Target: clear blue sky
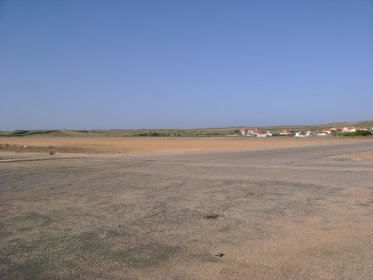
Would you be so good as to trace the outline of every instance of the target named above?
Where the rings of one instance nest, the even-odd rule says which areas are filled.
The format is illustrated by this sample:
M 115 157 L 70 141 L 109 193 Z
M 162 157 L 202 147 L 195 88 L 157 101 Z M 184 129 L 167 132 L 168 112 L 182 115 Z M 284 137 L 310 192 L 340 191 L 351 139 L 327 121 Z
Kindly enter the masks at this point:
M 305 124 L 373 119 L 373 1 L 356 0 L 232 1 L 203 0 L 171 1 L 58 1 L 0 0 L 0 130 L 35 129 L 184 128 L 255 125 Z

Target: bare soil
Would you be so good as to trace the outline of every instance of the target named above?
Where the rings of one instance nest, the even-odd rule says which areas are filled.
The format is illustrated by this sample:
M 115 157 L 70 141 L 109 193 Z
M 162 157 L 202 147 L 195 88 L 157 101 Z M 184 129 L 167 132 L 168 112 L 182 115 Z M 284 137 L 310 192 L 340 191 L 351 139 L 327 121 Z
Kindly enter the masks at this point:
M 373 161 L 339 160 L 343 158 L 373 154 L 373 141 L 330 145 L 316 145 L 317 141 L 339 141 L 339 139 L 212 139 L 153 139 L 114 139 L 126 143 L 148 143 L 141 151 L 170 151 L 169 145 L 164 149 L 160 143 L 174 143 L 171 148 L 185 151 L 186 147 L 211 149 L 206 143 L 215 143 L 216 147 L 249 149 L 284 145 L 314 145 L 306 147 L 253 151 L 194 153 L 136 156 L 128 156 L 121 154 L 97 155 L 64 154 L 51 157 L 45 154 L 51 160 L 34 160 L 42 156 L 34 154 L 33 160 L 20 160 L 0 161 L 0 279 L 93 279 L 97 280 L 140 279 L 204 280 L 209 279 L 233 280 L 260 279 L 373 279 L 373 186 Z M 19 160 L 28 157 L 27 153 L 13 153 Z M 79 145 L 94 140 L 100 143 L 99 139 L 81 139 Z M 46 148 L 52 143 L 42 139 Z M 6 158 L 5 152 L 0 154 L 0 158 Z M 17 141 L 35 140 L 24 138 Z
M 362 152 L 352 153 L 340 155 L 332 157 L 331 158 L 336 160 L 343 161 L 355 161 L 360 162 L 373 161 L 373 151 L 366 151 Z
M 265 138 L 231 137 L 179 137 L 175 138 L 169 137 L 165 138 L 159 137 L 146 138 L 142 137 L 133 137 L 129 138 L 117 137 L 10 137 L 0 137 L 0 151 L 31 152 L 41 152 L 80 153 L 122 153 L 134 155 L 176 153 L 194 152 L 227 151 L 252 150 L 271 148 L 293 147 L 311 145 L 317 145 L 348 142 L 361 141 L 361 139 L 331 138 L 297 138 L 287 137 Z

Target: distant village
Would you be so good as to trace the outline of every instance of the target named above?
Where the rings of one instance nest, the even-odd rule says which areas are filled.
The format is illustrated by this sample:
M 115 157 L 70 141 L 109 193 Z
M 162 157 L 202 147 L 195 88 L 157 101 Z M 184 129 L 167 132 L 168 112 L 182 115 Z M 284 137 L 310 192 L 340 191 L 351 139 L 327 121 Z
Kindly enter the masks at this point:
M 277 131 L 265 131 L 255 128 L 251 128 L 241 129 L 240 132 L 235 134 L 234 136 L 260 137 L 284 136 L 301 137 L 306 137 L 317 136 L 321 137 L 335 135 L 342 135 L 346 133 L 353 133 L 359 131 L 373 131 L 373 127 L 367 128 L 349 127 L 337 128 L 333 127 L 333 128 L 322 130 L 297 131 L 289 129 Z

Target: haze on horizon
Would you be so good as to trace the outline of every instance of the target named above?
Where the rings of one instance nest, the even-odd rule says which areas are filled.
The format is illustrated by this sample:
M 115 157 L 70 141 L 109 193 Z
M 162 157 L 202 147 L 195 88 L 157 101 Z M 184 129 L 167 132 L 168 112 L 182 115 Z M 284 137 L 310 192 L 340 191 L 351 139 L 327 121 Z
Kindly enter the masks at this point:
M 0 130 L 31 129 L 190 128 L 254 125 L 312 124 L 367 120 L 373 120 L 373 1 L 366 1 L 161 1 L 4 1 L 0 2 Z

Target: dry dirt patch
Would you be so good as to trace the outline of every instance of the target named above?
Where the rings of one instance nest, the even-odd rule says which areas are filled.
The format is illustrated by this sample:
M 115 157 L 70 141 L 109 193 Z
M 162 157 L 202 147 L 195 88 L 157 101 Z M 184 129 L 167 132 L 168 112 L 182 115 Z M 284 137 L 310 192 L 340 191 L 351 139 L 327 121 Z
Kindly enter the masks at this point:
M 331 157 L 332 159 L 340 161 L 349 161 L 368 162 L 372 162 L 373 160 L 373 151 L 366 151 L 362 152 L 352 153 L 340 155 Z
M 303 139 L 295 138 L 265 138 L 265 139 L 241 137 L 211 137 L 191 138 L 183 137 L 177 138 L 167 137 L 147 138 L 135 137 L 131 138 L 113 137 L 18 137 L 6 138 L 0 138 L 0 151 L 33 152 L 48 152 L 52 151 L 64 153 L 106 153 L 145 154 L 179 153 L 188 152 L 250 150 L 311 145 L 357 141 L 354 139 L 330 138 L 307 138 Z

